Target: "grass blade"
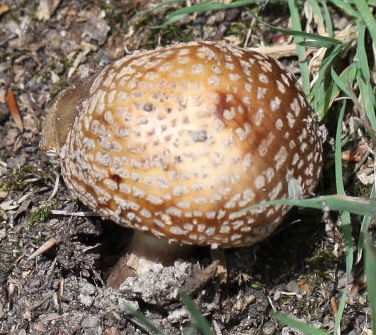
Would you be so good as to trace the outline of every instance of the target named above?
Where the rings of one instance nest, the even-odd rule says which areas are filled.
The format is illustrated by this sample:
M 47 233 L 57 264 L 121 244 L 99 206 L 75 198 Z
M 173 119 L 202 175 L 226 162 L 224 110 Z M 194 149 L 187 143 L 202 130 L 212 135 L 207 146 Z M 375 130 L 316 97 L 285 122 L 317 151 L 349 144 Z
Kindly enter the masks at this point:
M 210 327 L 210 325 L 206 318 L 204 317 L 195 305 L 191 298 L 184 292 L 181 292 L 180 296 L 182 301 L 186 307 L 190 314 L 192 319 L 193 324 L 205 335 L 214 335 Z
M 370 237 L 367 235 L 365 242 L 365 272 L 367 280 L 367 285 L 368 297 L 371 309 L 371 319 L 373 332 L 376 332 L 376 248 L 372 245 Z
M 329 109 L 332 105 L 335 99 L 339 94 L 343 86 L 346 90 L 347 96 L 349 92 L 347 87 L 352 87 L 356 77 L 357 69 L 354 63 L 352 63 L 344 70 L 342 72 L 339 76 L 334 72 L 333 67 L 331 68 L 332 76 L 334 82 L 330 83 L 330 84 L 326 92 L 325 98 L 318 101 L 318 106 L 316 111 L 320 118 L 324 117 Z M 343 85 L 340 87 L 338 86 Z
M 193 325 L 190 325 L 188 329 L 186 331 L 185 329 L 184 335 L 199 335 L 198 332 L 197 328 Z
M 363 75 L 367 82 L 371 81 L 370 80 L 370 76 L 369 65 L 367 57 L 367 55 L 365 47 L 365 25 L 361 23 L 358 23 L 357 28 L 358 26 L 358 50 L 357 54 L 358 60 L 357 64 L 361 70 Z
M 364 246 L 364 242 L 368 232 L 369 225 L 371 221 L 371 217 L 365 215 L 362 221 L 361 227 L 359 235 L 358 249 L 358 253 L 356 262 L 358 263 L 361 259 Z M 372 188 L 370 196 L 371 198 L 375 198 L 376 196 L 376 192 L 375 183 Z
M 371 76 L 370 69 L 367 56 L 367 52 L 365 46 L 365 28 L 364 24 L 359 23 L 358 26 L 359 27 L 358 42 L 357 59 L 359 60 L 355 63 L 360 69 L 367 85 L 369 96 L 370 99 L 373 104 L 373 106 L 376 106 L 376 101 L 373 91 L 372 93 Z
M 337 123 L 337 127 L 335 143 L 335 172 L 336 186 L 338 194 L 344 196 L 346 196 L 343 182 L 342 163 L 341 136 L 342 130 L 342 126 L 346 104 L 346 100 L 342 106 L 339 117 Z M 342 217 L 342 226 L 344 234 L 345 243 L 346 263 L 346 277 L 349 282 L 353 264 L 353 257 L 354 249 L 353 245 L 352 236 L 351 221 L 349 212 L 344 211 L 341 215 Z
M 339 88 L 348 96 L 350 96 L 350 92 L 348 88 L 350 86 L 347 86 L 340 76 L 339 77 L 335 71 L 334 70 L 332 66 L 331 71 L 331 75 L 334 81 Z
M 130 23 L 132 22 L 139 17 L 140 17 L 146 14 L 154 11 L 165 6 L 169 6 L 168 5 L 181 2 L 185 2 L 185 0 L 168 0 L 159 4 L 147 9 L 141 11 L 137 13 L 134 16 L 133 15 L 129 21 Z
M 357 8 L 359 13 L 361 17 L 365 23 L 369 31 L 372 38 L 373 44 L 375 47 L 376 45 L 376 21 L 368 3 L 364 0 L 357 0 L 353 2 Z
M 340 301 L 338 305 L 338 310 L 335 316 L 334 334 L 336 335 L 338 334 L 339 335 L 340 333 L 340 325 L 344 311 L 346 305 L 346 301 L 348 297 L 348 286 L 347 284 L 341 296 Z
M 318 40 L 314 41 L 306 41 L 298 42 L 297 44 L 301 46 L 307 47 L 320 48 L 328 48 L 332 46 L 333 46 L 334 42 L 327 40 L 324 41 L 320 40 L 321 41 Z M 337 44 L 336 42 L 335 44 Z
M 176 10 L 168 16 L 168 20 L 160 27 L 166 26 L 177 21 L 182 17 L 188 14 L 195 13 L 212 10 L 224 10 L 248 5 L 257 3 L 259 1 L 253 0 L 240 0 L 227 4 L 213 3 L 212 4 L 213 0 L 208 0 L 201 3 L 187 7 L 184 7 Z
M 346 262 L 346 276 L 347 280 L 346 285 L 341 297 L 339 306 L 335 318 L 334 334 L 340 334 L 340 326 L 343 314 L 348 293 L 348 285 L 353 265 L 354 249 L 353 245 L 352 236 L 351 220 L 349 212 L 345 211 L 341 215 L 342 228 L 344 233 Z M 337 121 L 337 126 L 335 142 L 335 175 L 337 192 L 342 195 L 345 195 L 345 191 L 343 182 L 342 161 L 342 148 L 341 141 L 342 127 L 346 105 L 346 101 L 344 101 L 340 113 L 339 117 Z
M 154 334 L 161 335 L 166 335 L 162 330 L 153 323 L 146 318 L 141 312 L 126 304 L 125 307 L 132 316 L 145 327 Z
M 303 46 L 297 45 L 297 50 L 301 74 L 303 91 L 308 95 L 310 90 L 310 75 L 308 67 L 308 62 L 306 59 L 306 48 Z M 302 31 L 300 20 L 300 16 L 299 11 L 296 5 L 294 0 L 288 0 L 288 3 L 290 11 L 292 21 L 292 25 L 294 30 Z M 303 42 L 303 38 L 299 36 L 295 36 L 294 41 L 298 44 L 299 42 Z
M 343 50 L 343 45 L 341 45 L 333 48 L 329 49 L 327 54 L 322 62 L 318 75 L 318 77 L 311 91 L 310 98 L 311 102 L 313 100 L 315 110 L 318 110 L 319 103 L 322 101 L 327 101 L 330 94 L 328 88 L 332 85 L 332 81 L 328 75 L 327 77 L 327 71 L 333 64 L 337 58 L 337 56 L 341 54 Z M 319 116 L 322 117 L 322 115 Z
M 350 4 L 342 0 L 331 0 L 329 1 L 349 15 L 354 17 L 355 18 L 359 18 L 359 13 L 355 10 L 353 8 Z
M 278 31 L 284 34 L 300 37 L 303 39 L 311 40 L 313 41 L 308 41 L 306 42 L 311 42 L 315 41 L 321 48 L 324 45 L 328 46 L 343 45 L 342 41 L 339 40 L 334 38 L 323 36 L 316 34 L 308 33 L 303 31 L 283 28 L 278 27 L 265 22 L 258 18 L 257 17 L 257 21 L 263 25 L 264 25 L 276 31 Z M 299 43 L 304 43 L 304 41 L 303 41 Z
M 322 1 L 321 3 L 323 7 L 325 15 L 325 23 L 326 29 L 330 37 L 334 35 L 333 24 L 330 12 L 327 6 L 327 5 L 326 1 Z
M 365 120 L 363 121 L 369 121 L 371 127 L 367 127 L 367 130 L 375 144 L 376 142 L 376 131 L 375 133 L 376 125 L 376 118 L 374 105 L 373 105 L 371 96 L 374 95 L 370 86 L 366 82 L 364 78 L 360 72 L 358 72 L 356 77 L 362 99 L 365 115 L 361 115 Z
M 325 331 L 321 330 L 294 318 L 292 318 L 284 314 L 279 313 L 275 313 L 277 314 L 274 314 L 274 317 L 282 323 L 286 325 L 299 330 L 303 332 L 308 335 L 328 335 L 330 334 Z
M 243 212 L 262 207 L 276 205 L 283 205 L 304 207 L 325 210 L 343 211 L 347 211 L 353 214 L 362 215 L 362 216 L 367 215 L 367 216 L 376 217 L 376 199 L 366 198 L 360 197 L 346 196 L 335 194 L 337 195 L 333 195 L 321 196 L 308 199 L 299 200 L 295 200 L 283 199 L 264 202 L 248 207 L 238 212 L 239 215 L 245 213 Z

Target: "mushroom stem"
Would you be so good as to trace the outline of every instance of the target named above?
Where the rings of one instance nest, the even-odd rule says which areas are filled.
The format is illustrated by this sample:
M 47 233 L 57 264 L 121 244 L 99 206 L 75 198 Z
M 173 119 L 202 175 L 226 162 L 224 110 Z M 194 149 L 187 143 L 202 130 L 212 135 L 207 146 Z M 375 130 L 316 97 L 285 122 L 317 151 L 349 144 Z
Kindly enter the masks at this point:
M 113 268 L 107 280 L 107 285 L 115 289 L 119 288 L 126 278 L 135 276 L 145 272 L 165 266 L 172 265 L 175 260 L 179 258 L 185 258 L 190 255 L 194 247 L 188 246 L 183 246 L 176 243 L 171 243 L 166 239 L 160 238 L 137 231 L 135 231 L 131 242 L 125 254 L 121 256 Z

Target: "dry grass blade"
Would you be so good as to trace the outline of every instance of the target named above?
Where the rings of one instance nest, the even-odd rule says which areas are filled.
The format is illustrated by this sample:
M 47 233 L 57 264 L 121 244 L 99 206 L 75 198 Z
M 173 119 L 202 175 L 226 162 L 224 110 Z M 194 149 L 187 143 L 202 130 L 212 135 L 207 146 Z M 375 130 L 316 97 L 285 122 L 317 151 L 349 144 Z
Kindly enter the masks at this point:
M 12 117 L 18 129 L 22 132 L 24 128 L 17 101 L 13 92 L 10 88 L 6 94 L 6 102 Z
M 30 260 L 39 256 L 46 252 L 52 248 L 57 244 L 60 242 L 53 237 L 51 237 L 36 250 L 33 254 L 28 257 L 28 260 Z

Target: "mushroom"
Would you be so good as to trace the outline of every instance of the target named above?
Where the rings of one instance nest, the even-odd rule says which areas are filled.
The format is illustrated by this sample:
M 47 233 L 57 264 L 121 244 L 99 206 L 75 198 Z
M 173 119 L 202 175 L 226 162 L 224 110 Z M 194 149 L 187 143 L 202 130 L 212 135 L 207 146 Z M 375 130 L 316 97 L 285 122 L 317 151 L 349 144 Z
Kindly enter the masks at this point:
M 156 263 L 167 264 L 184 253 L 184 246 L 209 246 L 213 249 L 247 246 L 263 239 L 275 230 L 290 207 L 283 205 L 261 207 L 245 211 L 247 207 L 261 202 L 283 198 L 300 198 L 309 196 L 316 186 L 322 166 L 322 144 L 317 120 L 295 78 L 271 57 L 228 44 L 198 41 L 180 44 L 132 54 L 120 59 L 109 65 L 93 77 L 71 87 L 60 95 L 48 113 L 44 126 L 41 147 L 46 151 L 52 150 L 61 156 L 62 174 L 66 184 L 74 196 L 89 208 L 123 226 L 134 228 L 136 233 L 125 257 L 118 262 L 115 273 L 110 275 L 110 285 L 118 286 L 124 274 L 121 268 L 132 267 L 138 274 Z

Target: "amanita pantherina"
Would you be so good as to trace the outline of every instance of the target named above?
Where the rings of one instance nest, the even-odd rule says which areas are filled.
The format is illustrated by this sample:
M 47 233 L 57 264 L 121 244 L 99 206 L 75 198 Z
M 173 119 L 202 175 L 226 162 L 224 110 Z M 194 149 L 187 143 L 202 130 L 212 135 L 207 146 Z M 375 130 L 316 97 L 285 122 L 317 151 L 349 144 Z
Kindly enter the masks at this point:
M 126 263 L 140 273 L 145 263 L 163 262 L 169 257 L 175 257 L 180 244 L 224 248 L 250 245 L 268 236 L 277 226 L 288 210 L 288 206 L 263 207 L 239 214 L 246 207 L 265 201 L 282 198 L 303 197 L 312 193 L 319 177 L 322 163 L 322 146 L 317 122 L 301 89 L 294 78 L 276 60 L 256 52 L 220 43 L 204 42 L 192 42 L 133 54 L 116 61 L 91 78 L 64 91 L 48 113 L 43 132 L 42 146 L 44 150 L 55 150 L 61 157 L 62 173 L 69 190 L 87 206 L 102 216 L 124 226 L 135 228 L 138 232 L 128 252 Z

